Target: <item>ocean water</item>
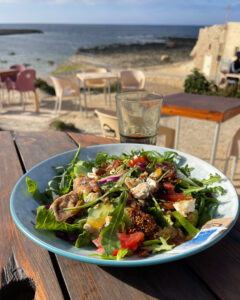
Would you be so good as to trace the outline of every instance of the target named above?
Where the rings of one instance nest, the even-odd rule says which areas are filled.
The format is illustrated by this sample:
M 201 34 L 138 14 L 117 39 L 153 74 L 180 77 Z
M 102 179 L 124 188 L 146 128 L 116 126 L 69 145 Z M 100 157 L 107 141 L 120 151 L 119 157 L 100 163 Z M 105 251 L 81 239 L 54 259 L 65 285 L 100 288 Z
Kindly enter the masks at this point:
M 46 24 L 0 24 L 0 29 L 39 29 L 43 31 L 43 34 L 30 34 L 16 35 L 0 36 L 0 68 L 6 68 L 13 64 L 17 64 L 27 63 L 31 65 L 30 67 L 37 70 L 38 75 L 45 75 L 53 71 L 57 64 L 67 59 L 76 52 L 78 48 L 87 48 L 97 46 L 105 46 L 116 43 L 125 44 L 137 43 L 141 44 L 148 43 L 160 43 L 164 41 L 164 37 L 168 37 L 197 38 L 200 26 L 172 26 L 158 25 L 154 26 L 142 25 L 86 25 Z M 55 65 L 49 66 L 48 61 L 53 61 Z M 12 51 L 16 55 L 9 55 Z

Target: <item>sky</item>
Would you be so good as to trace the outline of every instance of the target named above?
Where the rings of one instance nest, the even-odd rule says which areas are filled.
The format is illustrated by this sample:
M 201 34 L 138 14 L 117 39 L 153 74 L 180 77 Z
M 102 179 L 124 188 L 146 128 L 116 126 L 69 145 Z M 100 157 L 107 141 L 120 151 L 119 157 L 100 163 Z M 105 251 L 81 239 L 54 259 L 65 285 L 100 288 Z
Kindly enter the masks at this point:
M 240 1 L 220 0 L 0 0 L 0 23 L 43 23 L 98 24 L 139 24 L 160 25 L 164 24 L 169 25 L 204 25 L 221 24 L 225 23 L 225 19 L 228 3 L 232 3 L 229 16 L 229 21 L 235 22 L 240 21 Z

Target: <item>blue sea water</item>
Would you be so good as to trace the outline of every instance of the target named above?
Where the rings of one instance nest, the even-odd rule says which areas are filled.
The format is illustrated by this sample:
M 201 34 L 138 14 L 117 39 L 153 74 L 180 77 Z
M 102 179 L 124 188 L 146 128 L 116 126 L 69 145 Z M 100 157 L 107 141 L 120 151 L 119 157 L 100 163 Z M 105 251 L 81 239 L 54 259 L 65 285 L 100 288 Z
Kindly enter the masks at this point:
M 77 51 L 78 48 L 98 46 L 104 46 L 116 43 L 125 44 L 137 43 L 141 44 L 154 42 L 155 43 L 161 43 L 164 37 L 183 37 L 197 38 L 200 26 L 172 26 L 158 25 L 154 26 L 144 25 L 81 25 L 75 24 L 71 25 L 63 24 L 0 24 L 0 29 L 39 29 L 43 31 L 43 34 L 30 34 L 16 35 L 0 36 L 0 68 L 5 68 L 16 63 L 30 63 L 31 67 L 36 69 L 39 75 L 48 74 L 55 68 L 58 63 L 65 60 Z M 54 61 L 55 66 L 49 66 L 47 61 Z M 9 55 L 12 51 L 16 55 Z

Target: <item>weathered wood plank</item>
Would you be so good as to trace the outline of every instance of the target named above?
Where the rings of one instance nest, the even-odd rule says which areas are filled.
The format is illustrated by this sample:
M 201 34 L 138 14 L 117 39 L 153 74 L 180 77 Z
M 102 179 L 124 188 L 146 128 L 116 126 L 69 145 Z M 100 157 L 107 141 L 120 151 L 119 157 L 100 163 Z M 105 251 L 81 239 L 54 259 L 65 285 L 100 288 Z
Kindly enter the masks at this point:
M 190 258 L 187 260 L 189 264 L 210 287 L 216 294 L 220 299 L 228 299 L 235 300 L 239 299 L 240 291 L 240 286 L 239 282 L 240 274 L 240 233 L 238 229 L 240 225 L 240 221 L 239 219 L 236 225 L 226 237 L 214 246 L 203 252 Z
M 72 299 L 89 299 L 93 300 L 98 299 L 118 299 L 123 298 L 131 300 L 140 299 L 193 299 L 215 299 L 214 295 L 208 289 L 193 273 L 185 264 L 184 261 L 151 267 L 139 268 L 117 268 L 101 267 L 68 259 L 57 255 L 57 259 L 69 293 Z M 25 165 L 26 169 L 30 168 L 41 160 L 45 159 L 53 155 L 76 147 L 76 144 L 66 135 L 62 133 L 49 132 L 47 133 L 18 133 L 16 136 L 16 141 Z M 85 139 L 85 135 L 72 134 L 70 136 L 83 145 L 101 143 L 107 143 L 106 139 L 99 139 L 99 137 L 89 136 Z
M 90 146 L 95 145 L 102 144 L 106 144 L 119 143 L 119 141 L 115 139 L 106 138 L 98 136 L 89 135 L 85 135 L 72 132 L 68 132 L 68 134 L 75 142 L 79 144 L 80 143 L 82 147 Z
M 1 197 L 0 202 L 0 264 L 1 268 L 6 265 L 13 250 L 19 264 L 26 272 L 28 276 L 32 277 L 35 281 L 37 286 L 36 299 L 42 300 L 43 299 L 64 299 L 55 275 L 54 269 L 48 252 L 42 248 L 41 249 L 21 233 L 17 228 L 10 215 L 9 202 L 11 192 L 17 180 L 21 177 L 23 173 L 10 132 L 0 132 L 0 164 L 1 168 L 0 175 L 0 193 Z

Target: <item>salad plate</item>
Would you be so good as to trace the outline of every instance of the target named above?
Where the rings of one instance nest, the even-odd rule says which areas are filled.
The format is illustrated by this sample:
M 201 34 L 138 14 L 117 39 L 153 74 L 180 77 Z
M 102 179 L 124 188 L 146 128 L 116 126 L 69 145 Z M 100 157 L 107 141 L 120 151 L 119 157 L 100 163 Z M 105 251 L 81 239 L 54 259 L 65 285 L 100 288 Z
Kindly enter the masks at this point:
M 105 152 L 112 156 L 114 155 L 118 156 L 124 153 L 131 153 L 131 151 L 140 151 L 143 149 L 146 151 L 156 151 L 162 155 L 167 151 L 173 151 L 178 154 L 177 163 L 179 167 L 188 165 L 193 168 L 191 176 L 199 180 L 209 178 L 210 174 L 218 174 L 221 178 L 220 186 L 225 190 L 225 194 L 218 196 L 219 204 L 216 209 L 213 216 L 214 219 L 226 218 L 231 220 L 230 224 L 225 230 L 220 232 L 207 242 L 203 244 L 197 244 L 193 247 L 178 253 L 173 251 L 166 251 L 156 254 L 152 254 L 147 257 L 141 258 L 135 255 L 126 257 L 121 260 L 106 260 L 93 255 L 95 252 L 94 246 L 88 246 L 77 248 L 72 244 L 60 238 L 52 231 L 36 229 L 36 211 L 39 205 L 28 191 L 28 187 L 26 183 L 26 178 L 31 178 L 33 181 L 38 183 L 38 188 L 41 193 L 48 187 L 48 183 L 55 175 L 54 167 L 65 165 L 72 161 L 77 151 L 77 149 L 62 153 L 54 156 L 36 165 L 20 178 L 13 190 L 10 201 L 10 210 L 14 221 L 20 230 L 29 238 L 34 242 L 50 251 L 68 258 L 90 263 L 101 265 L 129 267 L 130 266 L 143 266 L 164 263 L 184 258 L 202 251 L 216 243 L 226 235 L 231 229 L 237 220 L 239 209 L 238 196 L 232 184 L 226 176 L 213 166 L 202 160 L 191 155 L 179 151 L 157 146 L 136 144 L 107 144 L 87 147 L 81 149 L 78 159 L 90 162 L 93 162 L 99 152 Z

